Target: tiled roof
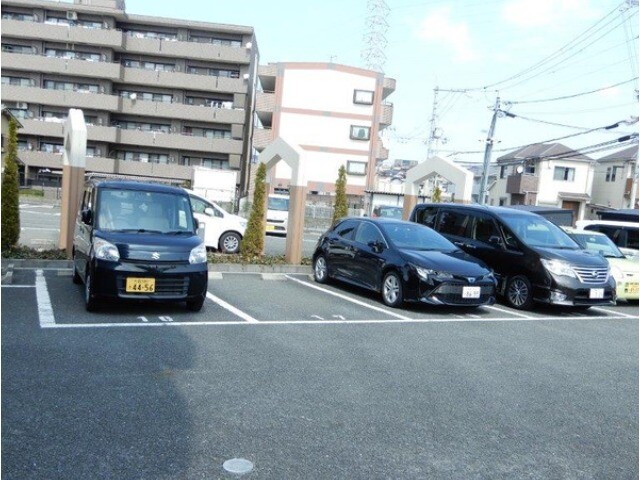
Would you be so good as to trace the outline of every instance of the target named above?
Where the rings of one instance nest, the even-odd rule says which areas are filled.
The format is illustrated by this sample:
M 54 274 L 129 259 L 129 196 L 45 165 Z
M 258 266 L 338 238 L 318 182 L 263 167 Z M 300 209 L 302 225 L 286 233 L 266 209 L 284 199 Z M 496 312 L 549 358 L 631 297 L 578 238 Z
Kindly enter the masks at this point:
M 497 159 L 497 163 L 507 163 L 520 160 L 531 159 L 531 160 L 542 159 L 546 157 L 563 158 L 580 161 L 592 161 L 591 158 L 559 143 L 552 143 L 548 144 L 540 143 L 526 146 L 502 156 Z
M 632 146 L 598 159 L 598 162 L 621 161 L 633 161 L 637 160 L 638 156 L 638 144 Z

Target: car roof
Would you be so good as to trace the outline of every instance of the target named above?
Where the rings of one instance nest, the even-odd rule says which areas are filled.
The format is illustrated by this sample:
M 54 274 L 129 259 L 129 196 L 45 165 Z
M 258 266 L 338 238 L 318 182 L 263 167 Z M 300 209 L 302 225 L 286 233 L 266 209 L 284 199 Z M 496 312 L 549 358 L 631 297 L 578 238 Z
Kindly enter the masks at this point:
M 99 188 L 106 188 L 127 190 L 148 191 L 178 194 L 184 195 L 186 193 L 183 188 L 163 184 L 125 180 L 93 180 L 92 183 Z
M 601 232 L 588 230 L 582 230 L 569 227 L 561 227 L 564 231 L 570 235 L 585 235 L 583 236 L 590 235 L 588 236 L 595 235 L 604 236 L 606 237 L 607 235 Z
M 638 228 L 638 223 L 621 221 L 613 220 L 580 220 L 576 222 L 577 227 L 578 226 L 598 225 L 609 226 L 634 227 Z
M 541 216 L 529 211 L 500 206 L 494 206 L 475 204 L 464 204 L 448 202 L 444 203 L 423 203 L 416 205 L 416 208 L 424 206 L 439 207 L 446 207 L 469 210 L 478 212 L 493 213 L 499 216 L 528 216 L 538 218 Z

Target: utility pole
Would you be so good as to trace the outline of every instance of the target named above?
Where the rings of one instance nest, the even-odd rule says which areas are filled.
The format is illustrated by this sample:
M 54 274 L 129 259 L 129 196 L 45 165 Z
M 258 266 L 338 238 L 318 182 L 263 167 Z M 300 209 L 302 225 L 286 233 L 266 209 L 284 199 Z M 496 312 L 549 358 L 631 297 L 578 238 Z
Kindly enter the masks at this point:
M 430 132 L 428 141 L 427 160 L 431 158 L 433 154 L 433 144 L 436 139 L 436 132 L 437 124 L 436 126 L 437 118 L 437 101 L 439 89 L 437 85 L 434 89 L 434 95 L 433 100 L 432 113 L 430 121 Z
M 494 111 L 491 122 L 486 141 L 482 175 L 479 196 L 479 204 L 484 205 L 487 191 L 487 184 L 489 173 L 489 168 L 494 140 L 494 135 L 497 117 L 500 110 L 500 98 L 498 94 L 496 98 L 496 102 L 494 107 Z

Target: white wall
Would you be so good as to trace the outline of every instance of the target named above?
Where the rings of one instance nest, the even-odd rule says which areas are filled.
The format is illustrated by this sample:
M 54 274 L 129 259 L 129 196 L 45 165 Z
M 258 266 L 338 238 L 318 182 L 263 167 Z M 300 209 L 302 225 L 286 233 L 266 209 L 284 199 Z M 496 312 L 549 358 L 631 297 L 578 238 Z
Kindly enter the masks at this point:
M 561 201 L 558 197 L 558 192 L 565 192 L 591 195 L 593 176 L 593 168 L 590 164 L 582 162 L 573 162 L 569 160 L 554 160 L 541 162 L 536 167 L 536 173 L 539 178 L 537 201 L 538 204 L 553 205 L 561 205 Z M 555 167 L 566 167 L 575 169 L 574 181 L 566 181 L 554 180 L 554 173 Z

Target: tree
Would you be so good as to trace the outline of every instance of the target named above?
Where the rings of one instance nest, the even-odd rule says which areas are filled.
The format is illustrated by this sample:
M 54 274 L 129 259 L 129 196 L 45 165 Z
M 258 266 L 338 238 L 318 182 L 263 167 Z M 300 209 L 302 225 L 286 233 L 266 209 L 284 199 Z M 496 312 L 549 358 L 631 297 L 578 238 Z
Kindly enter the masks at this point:
M 8 139 L 7 154 L 6 152 L 4 174 L 2 179 L 1 202 L 1 249 L 3 252 L 17 245 L 20 233 L 19 200 L 19 183 L 17 151 L 17 122 L 12 118 L 9 123 Z
M 253 200 L 251 211 L 247 227 L 241 245 L 241 254 L 246 257 L 262 256 L 264 249 L 265 223 L 264 219 L 265 211 L 265 206 L 266 186 L 265 182 L 266 176 L 266 165 L 262 162 L 258 168 L 256 173 Z
M 338 178 L 335 184 L 335 192 L 336 194 L 334 208 L 332 223 L 348 215 L 348 206 L 346 192 L 346 186 L 347 182 L 346 175 L 346 169 L 343 164 L 339 169 L 338 174 Z
M 434 188 L 432 195 L 432 202 L 437 203 L 441 202 L 441 190 L 437 184 Z

